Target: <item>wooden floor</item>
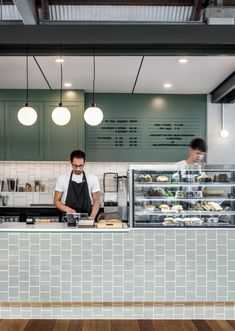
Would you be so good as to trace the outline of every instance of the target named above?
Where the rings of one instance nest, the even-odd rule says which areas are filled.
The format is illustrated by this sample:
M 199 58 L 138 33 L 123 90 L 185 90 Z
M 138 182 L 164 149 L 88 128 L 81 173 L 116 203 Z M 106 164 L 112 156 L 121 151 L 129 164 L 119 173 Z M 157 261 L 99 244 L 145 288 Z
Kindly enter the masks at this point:
M 200 320 L 20 320 L 4 319 L 0 321 L 0 331 L 126 331 L 181 331 L 231 331 L 235 330 L 235 321 L 206 320 L 208 321 Z

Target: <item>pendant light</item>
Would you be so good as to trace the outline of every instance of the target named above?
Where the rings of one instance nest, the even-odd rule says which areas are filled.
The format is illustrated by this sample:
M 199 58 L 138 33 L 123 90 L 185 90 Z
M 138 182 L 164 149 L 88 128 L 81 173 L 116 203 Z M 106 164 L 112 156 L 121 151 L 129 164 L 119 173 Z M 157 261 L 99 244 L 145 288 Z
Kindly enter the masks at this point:
M 101 109 L 97 107 L 96 108 L 95 99 L 95 47 L 93 50 L 93 84 L 92 99 L 92 103 L 91 107 L 90 107 L 85 110 L 84 117 L 86 123 L 92 126 L 94 126 L 98 125 L 102 122 L 103 118 L 103 113 Z
M 59 106 L 55 108 L 52 112 L 52 119 L 55 124 L 62 126 L 68 124 L 69 120 L 70 122 L 71 116 L 70 111 L 65 107 L 63 107 L 62 102 L 62 90 L 63 76 L 62 65 L 63 61 L 59 62 L 60 66 L 60 97 Z M 62 61 L 62 56 L 60 53 L 60 58 Z
M 37 112 L 33 108 L 28 106 L 28 49 L 27 47 L 26 65 L 26 101 L 25 106 L 21 108 L 18 112 L 17 117 L 20 123 L 26 126 L 30 126 L 34 124 L 36 122 L 37 118 Z
M 224 128 L 224 105 L 222 102 L 221 107 L 221 127 L 220 136 L 223 138 L 227 138 L 229 135 L 229 131 L 225 129 Z

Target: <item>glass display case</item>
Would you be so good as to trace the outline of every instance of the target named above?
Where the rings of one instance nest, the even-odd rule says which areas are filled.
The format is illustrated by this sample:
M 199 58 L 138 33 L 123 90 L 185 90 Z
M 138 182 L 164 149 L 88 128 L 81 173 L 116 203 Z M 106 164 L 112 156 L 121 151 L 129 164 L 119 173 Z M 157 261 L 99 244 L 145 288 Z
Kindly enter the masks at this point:
M 185 166 L 174 164 L 160 164 L 156 165 L 130 165 L 130 221 L 134 227 L 235 227 L 235 166 L 231 165 L 185 165 Z

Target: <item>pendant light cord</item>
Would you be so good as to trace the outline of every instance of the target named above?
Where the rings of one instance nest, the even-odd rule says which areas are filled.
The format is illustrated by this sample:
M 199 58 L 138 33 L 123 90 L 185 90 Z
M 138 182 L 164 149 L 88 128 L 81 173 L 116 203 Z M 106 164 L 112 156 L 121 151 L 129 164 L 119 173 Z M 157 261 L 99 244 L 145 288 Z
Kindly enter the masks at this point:
M 221 107 L 221 129 L 224 130 L 224 105 L 222 102 Z
M 95 107 L 95 75 L 96 69 L 95 64 L 96 66 L 95 59 L 95 46 L 93 49 L 93 87 L 92 102 L 92 107 Z
M 59 107 L 62 107 L 62 87 L 63 77 L 62 62 L 60 62 L 60 98 Z M 62 47 L 60 47 L 60 58 L 62 61 Z
M 26 101 L 25 106 L 28 107 L 28 46 L 27 48 L 26 63 Z
M 62 88 L 63 74 L 62 67 L 62 63 L 60 63 L 60 72 L 61 76 L 60 87 L 60 100 L 59 105 L 62 106 Z

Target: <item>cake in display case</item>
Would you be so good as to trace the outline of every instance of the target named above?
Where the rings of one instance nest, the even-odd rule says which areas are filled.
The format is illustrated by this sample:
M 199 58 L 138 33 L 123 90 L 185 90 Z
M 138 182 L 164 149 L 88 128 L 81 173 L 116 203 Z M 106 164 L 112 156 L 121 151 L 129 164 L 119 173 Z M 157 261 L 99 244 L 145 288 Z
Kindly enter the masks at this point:
M 130 220 L 134 227 L 235 227 L 235 166 L 231 165 L 193 165 L 160 164 L 156 165 L 130 165 Z

